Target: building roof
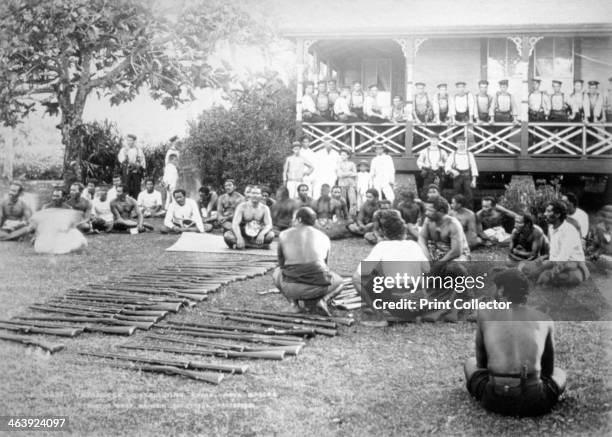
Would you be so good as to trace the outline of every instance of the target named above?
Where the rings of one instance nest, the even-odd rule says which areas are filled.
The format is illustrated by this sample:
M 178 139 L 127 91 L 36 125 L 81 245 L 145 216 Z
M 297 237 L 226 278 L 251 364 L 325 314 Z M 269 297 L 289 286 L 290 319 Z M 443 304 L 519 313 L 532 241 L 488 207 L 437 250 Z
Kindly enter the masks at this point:
M 541 34 L 551 33 L 584 34 L 612 33 L 612 5 L 609 0 L 489 0 L 485 1 L 465 0 L 303 0 L 250 0 L 252 4 L 251 11 L 264 17 L 266 21 L 286 37 L 317 37 L 322 38 L 345 37 L 385 37 L 407 35 L 420 35 L 427 36 L 459 34 L 484 36 L 511 32 Z

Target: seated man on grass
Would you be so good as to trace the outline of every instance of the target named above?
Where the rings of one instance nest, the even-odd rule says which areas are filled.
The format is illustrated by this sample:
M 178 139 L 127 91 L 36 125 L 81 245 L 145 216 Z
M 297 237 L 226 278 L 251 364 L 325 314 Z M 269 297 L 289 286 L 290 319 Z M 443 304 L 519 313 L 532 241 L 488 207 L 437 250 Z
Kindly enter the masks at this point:
M 352 233 L 359 236 L 363 236 L 367 233 L 373 231 L 373 215 L 379 208 L 379 194 L 377 190 L 370 188 L 365 192 L 365 201 L 361 206 L 355 222 L 350 224 L 348 228 Z
M 510 240 L 510 236 L 504 228 L 504 224 L 509 221 L 513 222 L 516 220 L 517 214 L 499 205 L 493 197 L 487 196 L 482 199 L 482 208 L 476 213 L 477 219 L 477 224 L 479 228 L 479 235 L 486 245 L 497 244 L 508 245 Z
M 205 185 L 199 188 L 199 198 L 197 202 L 204 226 L 205 232 L 211 232 L 218 217 L 217 210 L 218 194 L 212 189 L 210 185 Z
M 30 233 L 31 229 L 29 222 L 32 212 L 29 206 L 20 197 L 23 192 L 23 185 L 17 182 L 12 182 L 9 187 L 8 197 L 0 203 L 0 241 L 5 241 L 16 240 Z
M 227 179 L 224 184 L 225 193 L 218 197 L 217 206 L 217 223 L 225 231 L 232 230 L 232 222 L 234 215 L 237 206 L 245 200 L 244 196 L 235 190 L 235 181 L 232 179 Z
M 601 210 L 590 232 L 590 238 L 588 241 L 586 252 L 586 256 L 591 260 L 596 261 L 607 269 L 612 269 L 612 219 L 605 216 L 605 212 Z
M 252 248 L 267 249 L 275 236 L 272 230 L 273 225 L 269 208 L 262 201 L 261 190 L 259 186 L 254 185 L 246 192 L 248 196 L 246 201 L 238 205 L 235 211 L 232 223 L 232 230 L 226 231 L 223 236 L 224 240 L 228 247 L 241 250 L 247 248 Z
M 373 214 L 372 221 L 372 230 L 368 232 L 364 235 L 364 239 L 370 244 L 375 245 L 384 239 L 384 237 L 381 228 L 379 217 L 382 211 L 391 211 L 399 217 L 401 218 L 400 212 L 392 207 L 392 202 L 387 199 L 383 199 L 378 202 L 380 208 Z
M 470 250 L 462 226 L 456 218 L 449 215 L 449 206 L 447 201 L 443 197 L 439 197 L 430 202 L 425 203 L 426 209 L 425 213 L 426 217 L 423 227 L 419 234 L 419 244 L 424 252 L 432 262 L 432 272 L 439 274 L 444 274 L 447 270 L 455 272 L 464 271 L 464 275 L 467 275 L 467 268 L 461 263 L 457 261 L 468 261 L 470 258 Z
M 300 310 L 299 304 L 303 301 L 305 303 L 312 302 L 326 314 L 330 315 L 328 307 L 328 301 L 341 291 L 343 287 L 342 277 L 330 270 L 327 264 L 330 248 L 330 240 L 325 234 L 314 227 L 316 220 L 316 213 L 310 207 L 301 207 L 296 214 L 296 227 L 282 231 L 279 237 L 278 256 L 279 265 L 273 273 L 274 284 L 289 301 L 295 310 Z
M 566 220 L 567 209 L 565 203 L 561 201 L 552 201 L 547 205 L 544 215 L 548 223 L 549 254 L 532 261 L 525 261 L 519 264 L 519 269 L 539 284 L 544 284 L 572 286 L 581 283 L 590 277 L 590 273 L 585 263 L 585 256 L 581 236 L 578 229 Z
M 548 316 L 526 305 L 530 286 L 527 278 L 515 269 L 508 269 L 498 274 L 494 279 L 499 299 L 503 299 L 511 303 L 510 310 L 478 310 L 476 338 L 476 357 L 468 359 L 464 366 L 467 388 L 470 394 L 477 399 L 484 408 L 502 415 L 515 416 L 537 416 L 547 413 L 558 401 L 565 388 L 567 376 L 563 370 L 555 367 L 554 336 L 554 325 Z
M 69 197 L 65 203 L 72 209 L 81 212 L 81 220 L 76 224 L 76 228 L 80 231 L 85 234 L 92 232 L 91 221 L 91 202 L 81 196 L 84 190 L 84 186 L 80 183 L 73 183 L 70 187 Z
M 177 234 L 185 232 L 204 232 L 204 227 L 199 209 L 197 204 L 194 200 L 187 198 L 185 190 L 181 189 L 175 189 L 172 194 L 174 201 L 170 203 L 164 219 L 164 223 L 160 229 L 160 233 L 165 234 L 170 233 Z
M 548 241 L 542 229 L 533 222 L 533 217 L 529 214 L 518 215 L 515 221 L 515 227 L 511 235 L 509 254 L 510 259 L 517 261 L 529 261 L 534 260 L 544 255 L 548 252 Z
M 153 217 L 156 218 L 165 216 L 165 212 L 163 208 L 162 193 L 154 189 L 154 183 L 153 179 L 147 178 L 145 181 L 145 189 L 138 194 L 137 202 L 144 218 L 149 218 Z
M 67 205 L 64 198 L 64 194 L 62 188 L 58 186 L 53 189 L 51 198 L 50 202 L 43 205 L 41 209 L 47 209 L 51 208 L 62 209 L 70 209 L 70 206 Z
M 320 195 L 317 199 L 312 201 L 311 207 L 315 212 L 317 216 L 316 227 L 322 229 L 326 227 L 331 220 L 331 203 L 330 188 L 329 184 L 326 183 L 321 185 Z M 307 205 L 301 205 L 304 206 L 309 206 Z
M 477 221 L 476 214 L 471 210 L 465 207 L 466 200 L 464 195 L 458 194 L 451 199 L 451 210 L 448 215 L 456 218 L 462 226 L 465 235 L 470 249 L 480 246 L 482 243 L 482 239 L 478 236 Z
M 103 232 L 111 232 L 114 225 L 114 216 L 111 207 L 111 202 L 108 196 L 108 187 L 104 186 L 99 186 L 97 195 L 92 202 L 92 227 L 94 231 Z
M 110 202 L 111 210 L 114 217 L 113 231 L 123 232 L 127 231 L 131 233 L 137 233 L 146 232 L 146 228 L 143 220 L 143 216 L 137 204 L 136 200 L 128 195 L 126 186 L 120 183 L 114 187 L 116 191 L 116 198 Z M 136 216 L 137 220 L 132 219 Z M 153 227 L 147 226 L 151 229 Z
M 291 227 L 293 222 L 293 218 L 295 213 L 299 207 L 297 201 L 289 197 L 289 191 L 287 187 L 281 186 L 277 192 L 277 200 L 271 208 L 271 216 L 273 224 L 273 231 L 277 237 L 280 233 L 280 232 Z

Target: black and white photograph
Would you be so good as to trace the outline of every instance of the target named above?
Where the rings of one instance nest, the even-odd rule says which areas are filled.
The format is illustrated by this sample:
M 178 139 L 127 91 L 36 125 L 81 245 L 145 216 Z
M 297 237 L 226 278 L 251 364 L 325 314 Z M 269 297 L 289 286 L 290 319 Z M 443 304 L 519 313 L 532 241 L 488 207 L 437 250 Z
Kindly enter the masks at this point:
M 376 437 L 399 436 L 603 437 L 612 435 L 612 4 L 607 0 L 335 0 L 3 0 L 0 5 L 0 436 L 301 436 Z

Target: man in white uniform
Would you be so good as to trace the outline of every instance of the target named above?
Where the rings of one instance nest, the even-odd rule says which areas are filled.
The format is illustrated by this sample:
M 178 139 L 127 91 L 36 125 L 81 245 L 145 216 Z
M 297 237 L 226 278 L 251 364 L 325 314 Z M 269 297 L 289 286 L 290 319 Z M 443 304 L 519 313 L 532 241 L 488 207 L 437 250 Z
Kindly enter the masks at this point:
M 380 198 L 384 195 L 385 198 L 391 202 L 393 202 L 395 198 L 394 190 L 395 178 L 395 170 L 392 158 L 385 153 L 385 146 L 381 143 L 377 143 L 375 146 L 376 156 L 372 159 L 370 167 L 370 176 L 372 187 L 379 192 Z

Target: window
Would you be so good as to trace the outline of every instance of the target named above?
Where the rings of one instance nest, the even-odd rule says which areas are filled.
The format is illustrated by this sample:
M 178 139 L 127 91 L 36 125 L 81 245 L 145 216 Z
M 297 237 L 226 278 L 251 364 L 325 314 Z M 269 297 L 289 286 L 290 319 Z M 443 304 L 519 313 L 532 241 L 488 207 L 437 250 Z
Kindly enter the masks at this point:
M 509 79 L 519 74 L 517 67 L 521 59 L 521 56 L 514 43 L 506 38 L 492 38 L 488 40 L 487 66 L 489 79 L 492 82 L 505 78 Z
M 377 85 L 379 91 L 391 92 L 391 59 L 363 59 L 362 68 L 363 79 L 362 84 L 365 89 L 371 85 Z
M 565 37 L 549 37 L 541 40 L 536 44 L 533 55 L 534 59 L 533 66 L 533 74 L 538 77 L 547 78 L 567 79 L 571 81 L 573 78 L 573 55 L 574 49 L 573 38 Z

